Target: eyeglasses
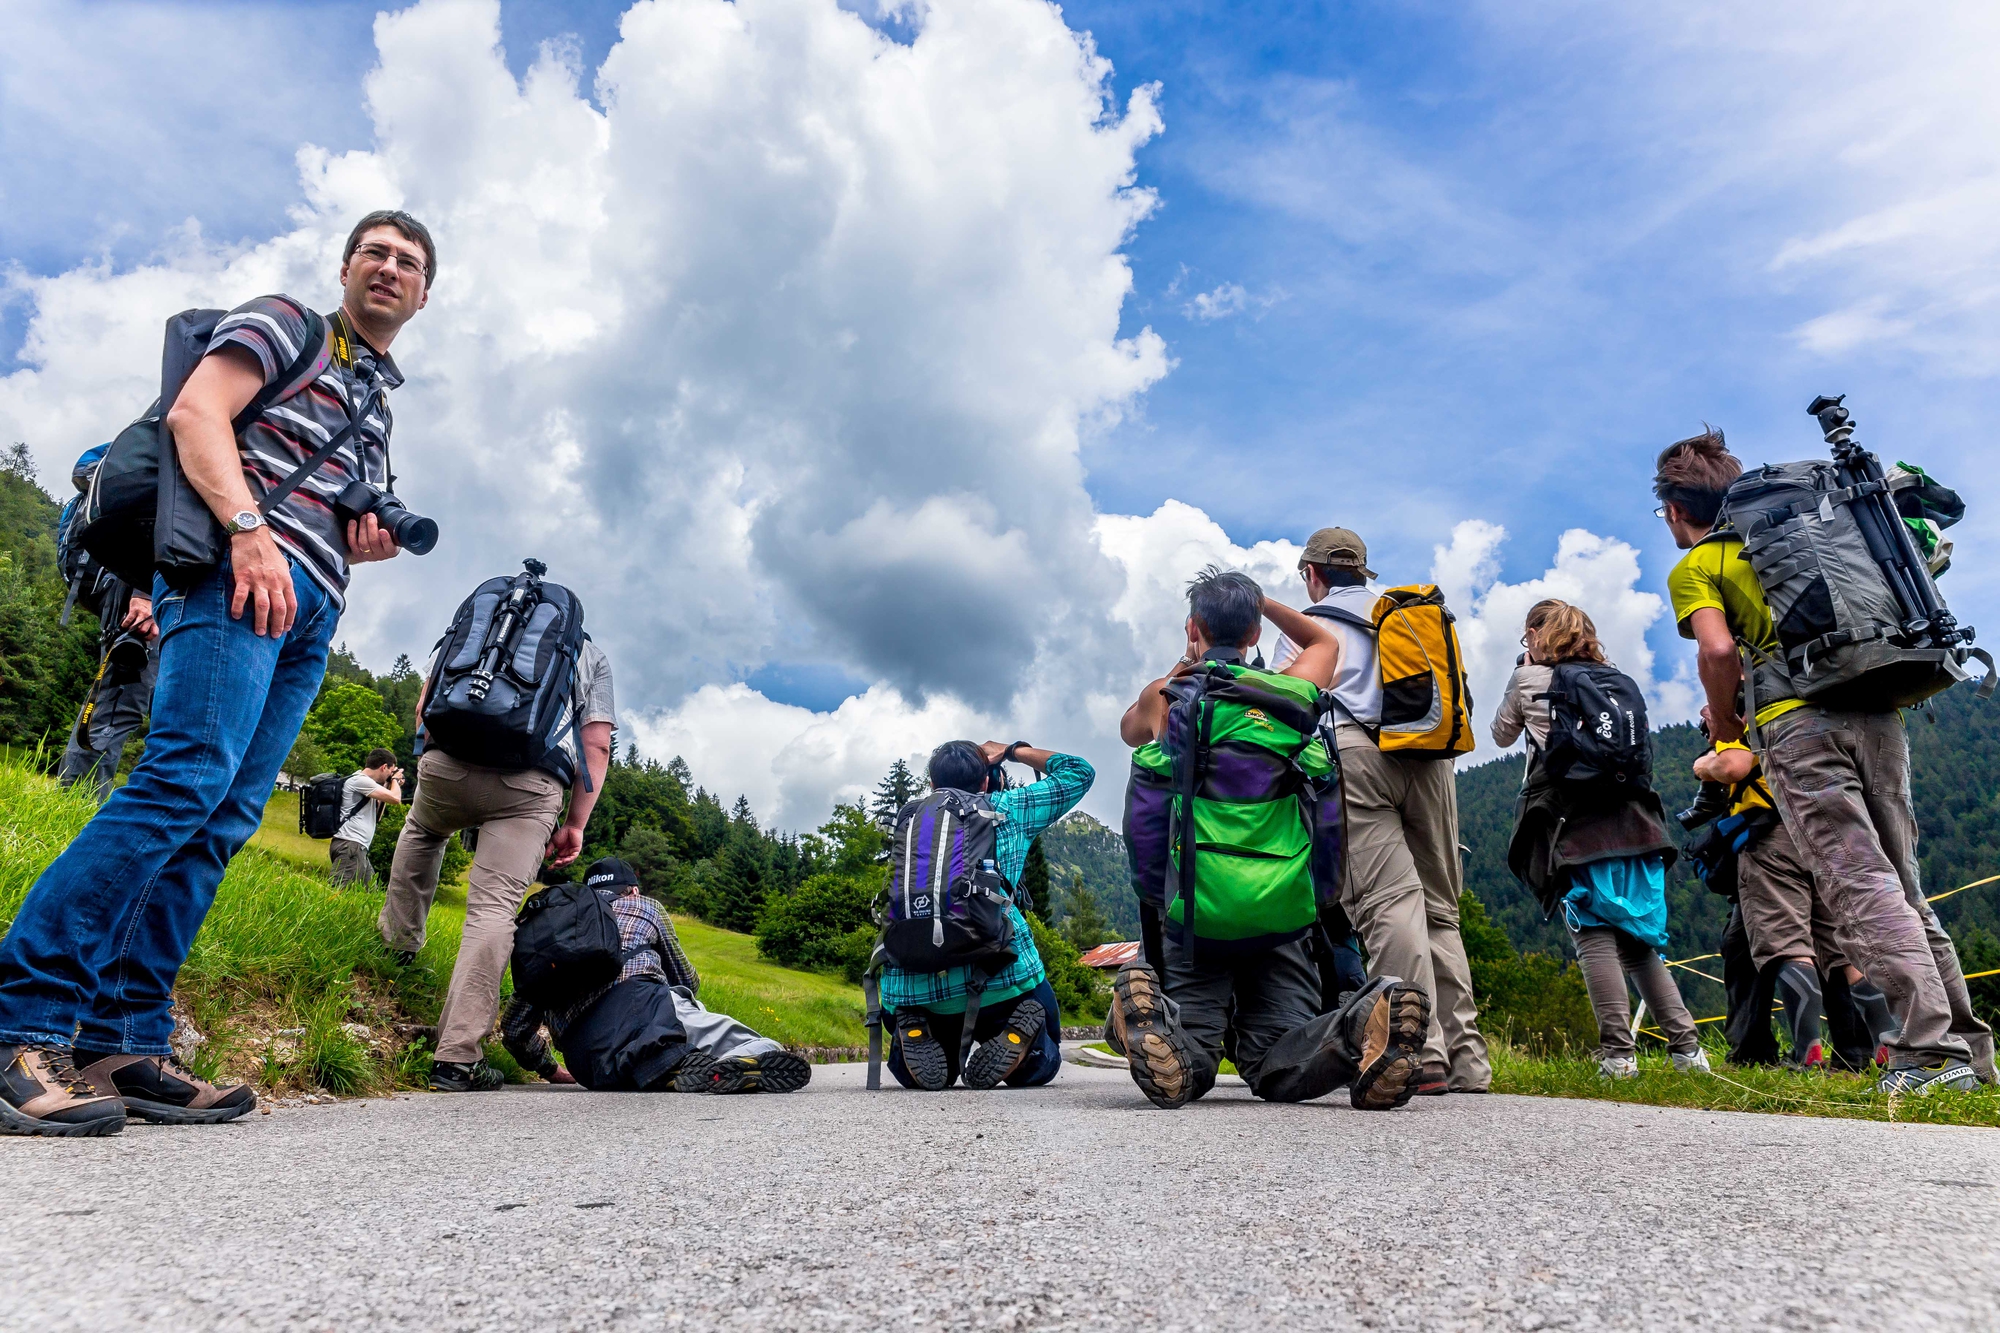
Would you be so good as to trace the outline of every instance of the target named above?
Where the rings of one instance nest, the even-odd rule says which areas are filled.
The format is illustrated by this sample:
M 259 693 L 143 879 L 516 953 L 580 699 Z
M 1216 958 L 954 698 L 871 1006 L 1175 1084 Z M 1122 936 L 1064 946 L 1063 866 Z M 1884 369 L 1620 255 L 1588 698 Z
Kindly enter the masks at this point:
M 426 265 L 422 258 L 408 253 L 371 244 L 358 246 L 353 253 L 380 267 L 387 267 L 394 265 L 401 271 L 409 272 L 416 276 L 427 277 Z
M 1666 506 L 1662 505 L 1657 507 L 1653 510 L 1653 514 L 1656 518 L 1665 519 L 1666 515 Z

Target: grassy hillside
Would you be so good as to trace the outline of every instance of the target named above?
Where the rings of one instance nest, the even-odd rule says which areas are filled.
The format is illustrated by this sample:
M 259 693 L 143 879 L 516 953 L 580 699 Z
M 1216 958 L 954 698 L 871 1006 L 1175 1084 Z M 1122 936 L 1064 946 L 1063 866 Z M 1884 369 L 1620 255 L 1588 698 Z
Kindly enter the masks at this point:
M 433 908 L 426 945 L 413 967 L 399 970 L 380 942 L 375 923 L 383 899 L 380 890 L 336 888 L 326 876 L 326 845 L 297 835 L 295 799 L 281 792 L 267 809 L 264 826 L 232 864 L 176 986 L 179 1010 L 203 1039 L 187 1058 L 202 1074 L 256 1079 L 267 1090 L 320 1087 L 347 1094 L 420 1083 L 428 1068 L 427 1048 L 412 1030 L 434 1024 L 464 924 L 464 884 L 444 885 Z M 802 1046 L 856 1046 L 865 1042 L 859 989 L 837 977 L 783 968 L 757 957 L 754 939 L 677 916 L 676 927 L 703 980 L 702 997 L 711 1008 L 733 1014 L 782 1042 Z M 24 766 L 0 762 L 0 928 L 10 923 L 30 885 L 93 813 L 93 804 Z

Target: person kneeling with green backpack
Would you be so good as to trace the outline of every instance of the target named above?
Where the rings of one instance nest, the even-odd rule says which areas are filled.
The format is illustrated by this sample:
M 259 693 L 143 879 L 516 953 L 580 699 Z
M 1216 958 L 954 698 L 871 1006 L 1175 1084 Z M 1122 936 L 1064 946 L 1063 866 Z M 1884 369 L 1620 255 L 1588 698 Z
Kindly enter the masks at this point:
M 1135 961 L 1119 971 L 1108 1036 L 1126 1055 L 1136 1084 L 1155 1105 L 1173 1110 L 1211 1090 L 1232 1031 L 1234 1063 L 1253 1093 L 1268 1101 L 1305 1101 L 1347 1085 L 1356 1108 L 1390 1110 L 1412 1096 L 1432 1008 L 1424 989 L 1394 977 L 1378 977 L 1322 1013 L 1323 980 L 1310 947 L 1322 904 L 1337 902 L 1341 861 L 1339 771 L 1322 735 L 1323 696 L 1338 666 L 1338 640 L 1327 625 L 1268 599 L 1250 576 L 1209 567 L 1190 583 L 1186 652 L 1167 676 L 1148 685 L 1122 719 L 1121 736 L 1136 749 L 1127 801 L 1126 833 L 1136 889 L 1162 922 L 1158 963 Z M 1267 617 L 1302 649 L 1281 673 L 1244 663 Z

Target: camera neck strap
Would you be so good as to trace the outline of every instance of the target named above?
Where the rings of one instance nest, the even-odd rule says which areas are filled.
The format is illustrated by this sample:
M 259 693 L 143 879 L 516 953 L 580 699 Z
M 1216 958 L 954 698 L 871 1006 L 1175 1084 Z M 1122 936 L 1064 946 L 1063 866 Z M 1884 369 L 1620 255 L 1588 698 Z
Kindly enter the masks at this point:
M 258 506 L 260 513 L 267 515 L 288 497 L 340 449 L 358 434 L 362 422 L 374 408 L 380 390 L 372 388 L 344 428 L 333 436 L 279 484 L 263 497 Z

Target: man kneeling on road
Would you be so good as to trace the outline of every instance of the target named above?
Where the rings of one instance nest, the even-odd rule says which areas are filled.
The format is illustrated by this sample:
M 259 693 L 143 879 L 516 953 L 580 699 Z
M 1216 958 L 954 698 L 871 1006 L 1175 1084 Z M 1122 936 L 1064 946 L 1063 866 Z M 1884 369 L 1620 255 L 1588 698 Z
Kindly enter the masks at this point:
M 1307 804 L 1328 808 L 1339 798 L 1326 788 L 1334 768 L 1319 732 L 1320 696 L 1334 678 L 1340 650 L 1328 625 L 1265 597 L 1255 579 L 1210 567 L 1190 583 L 1186 652 L 1168 675 L 1147 685 L 1121 722 L 1121 737 L 1137 748 L 1128 818 L 1137 878 L 1151 879 L 1163 910 L 1165 982 L 1143 961 L 1125 965 L 1115 981 L 1110 1033 L 1143 1093 L 1159 1107 L 1175 1109 L 1213 1089 L 1228 1032 L 1234 1031 L 1233 1060 L 1253 1093 L 1269 1101 L 1305 1101 L 1350 1084 L 1352 1105 L 1376 1111 L 1401 1106 L 1413 1095 L 1431 1014 L 1430 998 L 1421 987 L 1384 975 L 1345 997 L 1333 1012 L 1321 1014 L 1322 980 L 1308 945 L 1322 895 L 1313 866 L 1339 861 L 1324 816 L 1308 817 Z M 1280 673 L 1244 665 L 1269 618 L 1299 649 Z M 1183 849 L 1194 855 L 1192 874 L 1180 874 Z M 1195 836 L 1169 837 L 1184 827 Z
M 1050 1082 L 1060 1069 L 1060 1010 L 1018 901 L 1008 901 L 1004 910 L 1011 927 L 1012 962 L 984 979 L 969 965 L 922 972 L 885 963 L 880 976 L 880 1005 L 895 1034 L 887 1064 L 894 1077 L 906 1088 L 942 1092 L 962 1076 L 970 1089 L 1038 1086 Z M 952 858 L 931 837 L 959 811 L 989 812 L 995 818 L 990 868 L 1016 896 L 1032 841 L 1072 809 L 1090 789 L 1096 774 L 1086 759 L 1028 746 L 1025 742 L 974 744 L 963 740 L 944 743 L 933 752 L 928 767 L 932 793 L 905 806 L 895 826 L 902 839 L 892 851 L 892 876 L 915 873 L 919 890 L 934 878 L 924 866 L 949 874 Z M 1026 787 L 1007 788 L 993 780 L 1007 761 L 1025 764 L 1045 776 Z M 971 1034 L 965 1032 L 968 1007 L 973 1009 Z M 956 870 L 975 873 L 980 867 L 966 864 Z M 959 851 L 967 845 L 961 827 Z
M 517 996 L 501 1021 L 505 1047 L 520 1065 L 553 1082 L 577 1082 L 592 1090 L 708 1092 L 791 1092 L 811 1081 L 810 1063 L 729 1016 L 708 1011 L 697 999 L 700 980 L 669 922 L 652 899 L 642 896 L 636 872 L 622 859 L 604 858 L 590 865 L 584 882 L 607 900 L 618 925 L 625 963 L 617 980 L 559 1013 L 545 1010 Z M 574 1075 L 552 1057 L 551 1042 L 560 1048 Z

